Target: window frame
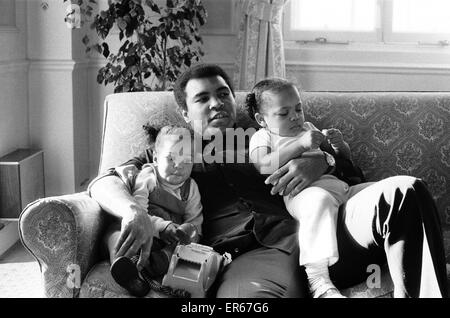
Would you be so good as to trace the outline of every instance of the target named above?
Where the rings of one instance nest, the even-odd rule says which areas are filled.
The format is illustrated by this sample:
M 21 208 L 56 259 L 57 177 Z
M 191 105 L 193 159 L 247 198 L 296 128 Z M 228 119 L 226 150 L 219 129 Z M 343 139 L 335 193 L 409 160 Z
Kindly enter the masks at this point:
M 446 32 L 438 33 L 399 32 L 395 32 L 392 30 L 393 22 L 393 0 L 378 0 L 383 2 L 383 11 L 382 15 L 383 31 L 383 42 L 388 43 L 408 43 L 430 45 L 439 45 L 442 40 L 442 45 L 445 45 L 445 41 L 450 41 L 450 33 L 444 33 Z
M 291 14 L 292 10 L 291 1 L 287 3 L 284 11 L 283 26 L 283 36 L 286 41 L 309 42 L 313 42 L 343 44 L 348 44 L 351 42 L 368 43 L 381 44 L 379 43 L 390 44 L 405 44 L 428 45 L 446 46 L 450 44 L 450 33 L 425 33 L 403 32 L 393 32 L 392 28 L 393 0 L 377 0 L 377 25 L 375 30 L 366 32 L 362 31 L 341 31 L 319 30 L 295 30 L 291 29 Z
M 332 42 L 337 43 L 341 42 L 345 43 L 350 42 L 377 42 L 381 41 L 382 37 L 381 29 L 378 24 L 374 31 L 343 31 L 321 30 L 320 29 L 314 30 L 297 30 L 291 29 L 291 22 L 292 2 L 293 0 L 288 2 L 285 6 L 283 21 L 283 35 L 285 40 L 290 41 L 296 41 L 305 42 L 318 41 L 315 39 L 326 39 L 326 42 Z M 377 2 L 377 17 L 379 14 L 379 0 Z

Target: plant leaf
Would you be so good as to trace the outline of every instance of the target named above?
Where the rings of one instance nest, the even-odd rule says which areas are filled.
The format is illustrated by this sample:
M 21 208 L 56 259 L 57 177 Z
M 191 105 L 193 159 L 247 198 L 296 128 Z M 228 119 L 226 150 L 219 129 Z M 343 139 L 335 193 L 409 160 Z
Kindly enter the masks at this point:
M 106 59 L 110 54 L 109 48 L 107 43 L 103 42 L 102 44 L 103 50 L 103 55 Z
M 89 45 L 88 44 L 90 40 L 88 36 L 89 35 L 85 35 L 82 39 L 82 43 L 85 45 Z

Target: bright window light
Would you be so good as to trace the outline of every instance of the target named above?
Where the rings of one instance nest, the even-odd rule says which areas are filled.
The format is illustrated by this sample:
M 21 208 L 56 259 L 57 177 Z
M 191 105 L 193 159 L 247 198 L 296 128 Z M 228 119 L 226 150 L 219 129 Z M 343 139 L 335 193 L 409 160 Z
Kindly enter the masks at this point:
M 393 0 L 393 11 L 392 32 L 398 32 L 431 33 L 450 33 L 450 0 Z
M 291 0 L 291 28 L 294 30 L 322 30 L 345 31 L 373 31 L 376 27 L 376 11 L 377 0 Z

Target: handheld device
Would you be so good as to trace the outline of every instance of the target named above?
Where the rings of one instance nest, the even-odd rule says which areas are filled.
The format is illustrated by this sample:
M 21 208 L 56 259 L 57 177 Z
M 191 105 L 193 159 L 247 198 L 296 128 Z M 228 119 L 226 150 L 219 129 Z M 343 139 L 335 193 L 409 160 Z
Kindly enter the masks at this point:
M 205 298 L 207 292 L 215 280 L 220 271 L 231 262 L 231 256 L 228 252 L 222 255 L 214 251 L 212 247 L 194 243 L 187 245 L 178 245 L 173 253 L 167 274 L 163 277 L 162 285 L 177 289 L 181 289 L 190 293 L 192 298 Z

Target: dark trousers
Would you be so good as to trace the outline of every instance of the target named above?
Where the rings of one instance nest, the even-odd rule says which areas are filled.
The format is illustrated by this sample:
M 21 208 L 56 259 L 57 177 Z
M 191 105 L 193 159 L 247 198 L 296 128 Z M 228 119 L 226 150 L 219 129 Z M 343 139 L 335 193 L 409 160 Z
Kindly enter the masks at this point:
M 441 225 L 435 204 L 424 183 L 418 179 L 406 176 L 396 176 L 374 183 L 366 183 L 354 186 L 350 190 L 350 199 L 340 208 L 337 233 L 339 253 L 339 261 L 330 268 L 331 277 L 339 288 L 348 287 L 364 281 L 369 274 L 367 270 L 369 265 L 387 263 L 395 288 L 394 297 L 447 297 L 447 287 L 445 257 Z M 217 297 L 304 297 L 308 295 L 304 271 L 298 266 L 298 253 L 287 254 L 278 250 L 261 247 L 256 248 L 237 257 L 227 268 L 217 282 Z

